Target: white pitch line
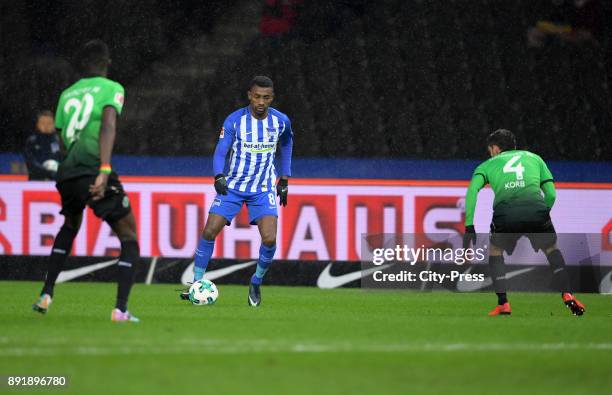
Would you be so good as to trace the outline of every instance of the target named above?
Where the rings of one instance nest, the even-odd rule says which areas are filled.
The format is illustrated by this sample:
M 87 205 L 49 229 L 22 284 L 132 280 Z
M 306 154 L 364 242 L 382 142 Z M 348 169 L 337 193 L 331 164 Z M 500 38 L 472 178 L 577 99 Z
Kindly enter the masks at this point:
M 145 280 L 146 285 L 151 285 L 153 276 L 156 266 L 158 258 L 156 255 L 152 260 L 150 264 L 149 270 L 147 274 L 146 281 Z
M 129 343 L 122 345 L 88 345 L 69 347 L 64 346 L 60 347 L 55 346 L 49 347 L 40 346 L 30 347 L 0 347 L 0 356 L 6 357 L 63 355 L 115 355 L 138 354 L 150 355 L 171 354 L 231 354 L 254 353 L 341 353 L 364 352 L 394 353 L 401 352 L 480 352 L 513 351 L 529 352 L 538 351 L 593 350 L 612 350 L 612 343 L 524 343 L 520 344 L 504 343 L 486 343 L 482 344 L 466 343 L 382 344 L 372 344 L 332 343 L 328 344 L 304 343 L 260 342 L 226 341 L 224 342 L 195 342 L 191 344 L 181 344 L 166 346 L 162 345 L 144 344 L 136 345 Z

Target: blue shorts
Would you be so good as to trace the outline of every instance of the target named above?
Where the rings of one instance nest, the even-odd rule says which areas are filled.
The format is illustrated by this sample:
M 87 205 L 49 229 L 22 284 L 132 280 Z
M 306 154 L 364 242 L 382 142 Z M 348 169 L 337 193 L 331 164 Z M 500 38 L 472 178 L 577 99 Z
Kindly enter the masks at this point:
M 227 195 L 221 195 L 217 194 L 209 210 L 209 214 L 214 214 L 222 216 L 226 219 L 229 225 L 233 219 L 239 212 L 243 205 L 246 203 L 249 216 L 249 221 L 251 225 L 256 225 L 258 220 L 264 216 L 278 216 L 276 197 L 273 192 L 258 192 L 254 193 L 237 191 L 239 190 L 227 189 Z

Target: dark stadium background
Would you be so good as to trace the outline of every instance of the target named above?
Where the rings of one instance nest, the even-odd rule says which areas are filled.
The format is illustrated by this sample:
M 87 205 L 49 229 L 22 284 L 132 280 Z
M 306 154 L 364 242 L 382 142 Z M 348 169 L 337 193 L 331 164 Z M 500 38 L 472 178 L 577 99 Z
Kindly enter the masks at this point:
M 0 391 L 10 375 L 57 375 L 69 379 L 63 394 L 273 394 L 508 394 L 595 394 L 612 387 L 612 303 L 612 0 L 193 0 L 0 0 Z M 143 321 L 137 325 L 112 323 L 108 314 L 115 299 L 121 243 L 112 229 L 87 209 L 47 315 L 31 311 L 48 269 L 55 238 L 62 226 L 61 199 L 52 180 L 27 182 L 24 148 L 41 110 L 55 111 L 60 93 L 78 79 L 72 63 L 80 45 L 97 37 L 110 45 L 112 63 L 109 77 L 125 86 L 125 106 L 118 122 L 112 165 L 124 184 L 137 225 L 140 255 L 128 309 Z M 492 269 L 483 261 L 459 266 L 443 261 L 411 266 L 413 272 L 478 275 L 487 281 L 419 281 L 381 285 L 368 283 L 367 247 L 380 241 L 396 242 L 403 231 L 416 246 L 461 241 L 466 231 L 466 188 L 477 164 L 487 159 L 486 136 L 500 127 L 514 131 L 520 148 L 540 154 L 553 174 L 558 196 L 551 214 L 571 279 L 571 288 L 587 307 L 584 316 L 574 317 L 551 285 L 551 270 L 543 253 L 533 251 L 526 238 L 506 261 L 513 316 L 486 317 L 495 302 Z M 209 210 L 217 198 L 213 182 L 212 157 L 224 117 L 247 104 L 246 90 L 253 75 L 268 75 L 275 81 L 276 107 L 290 117 L 294 134 L 292 169 L 287 206 L 278 211 L 277 252 L 263 287 L 263 304 L 257 308 L 247 306 L 248 284 L 256 266 L 261 237 L 243 210 L 218 238 L 206 276 L 220 288 L 215 306 L 197 307 L 178 297 L 193 279 L 194 254 Z M 494 202 L 492 189 L 481 190 L 474 225 L 478 233 L 488 232 Z
M 597 12 L 587 20 L 596 40 L 575 44 L 551 38 L 539 49 L 527 46 L 527 30 L 539 20 L 576 21 L 576 12 L 565 4 L 550 0 L 398 1 L 217 1 L 181 2 L 75 1 L 64 0 L 49 2 L 27 1 L 3 1 L 0 6 L 0 111 L 1 151 L 19 153 L 32 130 L 36 111 L 47 108 L 54 110 L 60 91 L 76 79 L 70 60 L 76 48 L 86 39 L 99 37 L 111 45 L 113 63 L 110 76 L 126 86 L 126 105 L 115 150 L 116 154 L 178 156 L 182 155 L 211 156 L 217 131 L 226 115 L 244 102 L 246 85 L 253 74 L 268 74 L 276 81 L 277 107 L 291 116 L 296 133 L 294 153 L 297 157 L 397 157 L 423 159 L 484 159 L 483 137 L 500 126 L 515 131 L 521 147 L 537 152 L 548 160 L 611 161 L 612 101 L 610 82 L 612 57 L 608 19 L 612 6 L 611 2 L 594 0 Z

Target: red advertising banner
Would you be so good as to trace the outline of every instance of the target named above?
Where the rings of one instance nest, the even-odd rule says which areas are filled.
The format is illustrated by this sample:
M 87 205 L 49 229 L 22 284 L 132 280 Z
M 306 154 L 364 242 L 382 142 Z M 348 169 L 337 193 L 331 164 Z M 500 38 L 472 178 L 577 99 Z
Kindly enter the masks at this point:
M 444 181 L 292 179 L 288 206 L 280 210 L 276 258 L 296 260 L 359 260 L 361 235 L 365 233 L 461 233 L 463 229 L 464 197 L 468 182 Z M 215 194 L 209 178 L 121 177 L 136 216 L 142 255 L 184 258 L 192 256 Z M 63 221 L 59 196 L 52 182 L 29 182 L 18 176 L 0 176 L 0 255 L 48 255 L 54 238 Z M 582 183 L 558 183 L 557 203 L 551 213 L 558 233 L 600 233 L 603 250 L 612 250 L 612 184 Z M 217 240 L 214 256 L 232 259 L 257 258 L 260 241 L 257 227 L 249 225 L 245 207 L 242 213 L 225 229 Z M 81 256 L 112 256 L 118 254 L 119 242 L 108 225 L 97 219 L 89 209 L 73 248 L 73 254 Z M 476 230 L 487 233 L 491 219 L 493 194 L 489 188 L 480 192 L 475 220 Z

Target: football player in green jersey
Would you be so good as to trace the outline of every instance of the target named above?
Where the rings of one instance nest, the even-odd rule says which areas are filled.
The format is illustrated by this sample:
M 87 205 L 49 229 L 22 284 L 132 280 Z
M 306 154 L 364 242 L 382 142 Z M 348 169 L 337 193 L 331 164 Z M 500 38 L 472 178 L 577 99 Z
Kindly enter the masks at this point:
M 137 239 L 135 218 L 131 210 L 130 204 L 116 173 L 112 171 L 110 163 L 116 132 L 116 121 L 122 110 L 124 101 L 124 89 L 120 84 L 107 78 L 110 56 L 108 46 L 100 40 L 93 40 L 86 43 L 80 50 L 76 58 L 80 70 L 83 74 L 81 79 L 61 93 L 56 112 L 56 123 L 65 155 L 58 169 L 56 186 L 61 196 L 62 208 L 61 212 L 65 217 L 65 221 L 55 239 L 48 265 L 47 275 L 39 300 L 32 306 L 35 311 L 46 313 L 52 301 L 55 282 L 72 248 L 73 241 L 77 234 L 81 224 L 83 212 L 86 206 L 91 207 L 95 215 L 108 223 L 121 242 L 121 252 L 118 262 L 118 288 L 116 305 L 111 314 L 111 321 L 139 321 L 127 311 L 128 296 L 133 282 L 133 267 L 139 259 L 139 247 Z
M 544 251 L 552 269 L 554 281 L 562 296 L 564 302 L 574 315 L 583 315 L 585 307 L 572 295 L 563 257 L 556 244 L 556 234 L 549 214 L 556 198 L 553 176 L 544 161 L 536 154 L 526 151 L 516 149 L 516 139 L 512 132 L 502 129 L 489 134 L 487 141 L 488 150 L 491 158 L 479 165 L 474 172 L 466 196 L 466 207 L 464 248 L 477 241 L 473 221 L 478 191 L 489 183 L 495 195 L 491 228 L 489 263 L 494 286 L 498 297 L 498 305 L 488 315 L 510 315 L 511 310 L 506 293 L 506 283 L 503 252 L 510 254 L 514 251 L 518 239 L 524 235 L 528 237 L 534 249 Z

